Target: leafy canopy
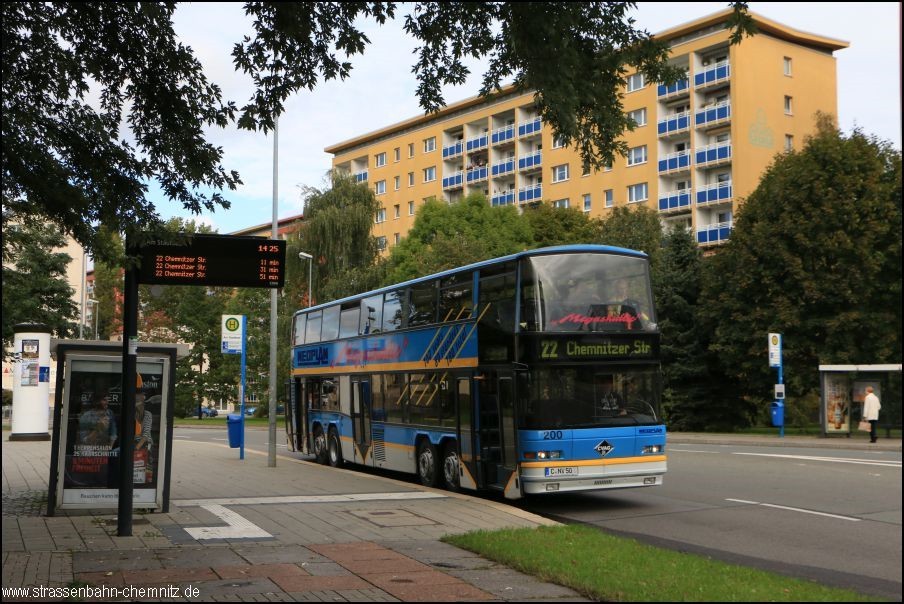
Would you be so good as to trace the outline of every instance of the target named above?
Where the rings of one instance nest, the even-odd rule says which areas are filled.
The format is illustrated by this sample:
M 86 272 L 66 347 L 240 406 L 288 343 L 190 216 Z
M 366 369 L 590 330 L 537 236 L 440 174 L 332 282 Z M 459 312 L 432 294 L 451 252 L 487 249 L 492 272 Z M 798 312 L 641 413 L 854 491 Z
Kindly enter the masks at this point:
M 221 166 L 223 150 L 209 143 L 204 129 L 238 124 L 239 128 L 271 130 L 287 98 L 301 89 L 312 90 L 320 80 L 345 79 L 352 67 L 349 58 L 364 51 L 369 41 L 360 27 L 366 19 L 381 24 L 397 15 L 395 2 L 313 3 L 249 2 L 244 5 L 256 33 L 234 46 L 233 61 L 256 83 L 252 98 L 239 110 L 206 75 L 191 49 L 178 41 L 171 24 L 176 2 L 96 3 L 32 1 L 2 4 L 3 108 L 2 114 L 3 228 L 18 215 L 33 215 L 57 223 L 99 260 L 120 261 L 101 242 L 99 224 L 133 237 L 162 226 L 147 193 L 151 184 L 159 186 L 167 198 L 194 212 L 230 207 L 222 192 L 241 184 L 239 173 Z M 420 83 L 416 91 L 422 107 L 429 113 L 443 107 L 442 85 L 463 83 L 469 72 L 463 61 L 470 57 L 486 60 L 481 94 L 491 94 L 509 80 L 519 89 L 536 89 L 540 114 L 556 134 L 579 150 L 586 165 L 608 164 L 625 145 L 618 138 L 630 126 L 619 99 L 628 74 L 639 70 L 651 81 L 671 81 L 683 75 L 667 63 L 667 46 L 638 28 L 628 14 L 634 3 L 416 2 L 403 27 L 420 44 L 414 69 Z M 736 37 L 752 30 L 745 3 L 734 3 L 736 13 L 729 23 Z

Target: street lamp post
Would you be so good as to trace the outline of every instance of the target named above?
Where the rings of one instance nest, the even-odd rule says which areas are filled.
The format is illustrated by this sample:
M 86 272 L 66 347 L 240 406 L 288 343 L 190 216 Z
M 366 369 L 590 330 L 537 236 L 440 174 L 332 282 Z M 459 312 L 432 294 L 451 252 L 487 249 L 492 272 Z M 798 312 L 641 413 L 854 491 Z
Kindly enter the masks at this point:
M 92 304 L 92 314 L 94 315 L 95 329 L 95 340 L 98 340 L 98 309 L 99 301 L 95 299 L 87 299 L 86 302 Z
M 313 255 L 303 252 L 299 252 L 299 259 L 307 259 L 309 262 L 308 294 L 308 307 L 312 306 L 312 277 Z

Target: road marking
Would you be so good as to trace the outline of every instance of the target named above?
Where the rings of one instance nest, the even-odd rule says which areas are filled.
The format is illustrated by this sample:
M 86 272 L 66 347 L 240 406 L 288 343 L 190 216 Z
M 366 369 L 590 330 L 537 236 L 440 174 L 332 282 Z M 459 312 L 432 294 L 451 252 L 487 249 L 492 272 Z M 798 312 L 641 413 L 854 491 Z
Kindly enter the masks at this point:
M 739 452 L 734 452 L 731 454 L 738 455 L 768 457 L 812 461 L 823 461 L 837 463 L 842 463 L 879 466 L 885 467 L 902 468 L 902 462 L 898 461 L 870 460 L 854 458 L 839 458 L 833 457 L 811 456 L 780 454 L 774 454 Z
M 861 521 L 863 519 L 845 516 L 844 516 L 811 510 L 774 504 L 744 500 L 727 498 L 726 501 L 767 507 L 810 514 L 850 521 L 857 522 Z
M 446 498 L 446 495 L 439 493 L 413 491 L 409 492 L 394 492 L 329 495 L 313 495 L 258 497 L 182 500 L 173 501 L 180 506 L 206 506 L 274 504 L 306 504 L 329 503 L 342 503 L 385 500 L 416 500 Z
M 212 504 L 200 506 L 226 522 L 227 526 L 209 527 L 189 527 L 185 529 L 195 540 L 217 539 L 268 538 L 273 536 L 238 514 L 220 505 Z

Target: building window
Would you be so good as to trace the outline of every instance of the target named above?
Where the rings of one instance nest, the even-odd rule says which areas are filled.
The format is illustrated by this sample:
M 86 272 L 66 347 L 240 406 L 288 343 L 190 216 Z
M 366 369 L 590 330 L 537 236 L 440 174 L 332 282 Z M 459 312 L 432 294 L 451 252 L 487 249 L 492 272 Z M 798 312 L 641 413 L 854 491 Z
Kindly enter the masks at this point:
M 400 152 L 400 148 L 394 148 L 394 162 L 399 162 L 401 156 Z
M 604 165 L 604 171 L 606 172 L 610 172 L 612 169 L 612 164 L 610 163 L 608 163 Z
M 627 82 L 627 92 L 632 92 L 640 89 L 645 86 L 645 79 L 643 73 L 636 73 L 636 74 L 629 76 Z
M 409 172 L 408 175 L 408 186 L 410 187 L 414 186 L 415 182 L 415 177 L 414 172 Z
M 585 164 L 582 167 L 582 177 L 586 177 L 591 175 L 591 169 L 589 165 Z
M 783 57 L 783 67 L 784 75 L 788 76 L 792 76 L 792 59 L 789 57 Z
M 378 250 L 382 251 L 386 249 L 387 243 L 386 237 L 384 236 L 380 236 L 376 238 Z
M 553 139 L 552 149 L 562 148 L 565 147 L 565 138 L 559 135 L 555 135 Z
M 634 121 L 637 127 L 647 125 L 647 113 L 646 108 L 641 108 L 628 113 L 628 118 Z
M 785 151 L 788 152 L 793 151 L 794 145 L 794 139 L 793 135 L 785 134 Z
M 395 233 L 394 236 L 394 245 L 398 245 L 400 242 L 400 233 Z
M 386 180 L 382 180 L 375 183 L 375 193 L 378 195 L 384 194 L 386 191 Z
M 394 219 L 399 219 L 400 217 L 400 205 L 395 203 L 394 208 Z
M 614 203 L 614 198 L 613 189 L 604 190 L 605 208 L 609 208 L 613 207 Z
M 569 201 L 566 197 L 566 199 L 562 199 L 554 201 L 553 203 L 553 207 L 557 208 L 566 209 L 569 207 Z
M 386 212 L 384 208 L 382 208 L 377 211 L 375 219 L 375 223 L 379 224 L 385 222 L 386 218 Z
M 641 202 L 647 200 L 648 196 L 648 190 L 647 183 L 639 183 L 628 187 L 628 199 L 629 203 Z
M 408 204 L 408 215 L 412 217 L 415 213 L 415 208 L 414 201 L 409 201 Z
M 414 150 L 415 146 L 414 143 L 409 143 L 408 146 L 408 157 L 413 159 L 414 155 Z
M 642 146 L 636 147 L 629 150 L 628 157 L 628 166 L 638 165 L 647 162 L 647 145 Z
M 790 96 L 784 96 L 784 111 L 786 115 L 793 115 L 793 110 L 792 97 Z
M 431 137 L 423 140 L 424 146 L 424 153 L 434 152 L 436 148 L 436 137 Z
M 562 165 L 552 167 L 552 182 L 556 183 L 568 180 L 569 176 L 569 164 L 564 164 Z
M 400 176 L 395 176 L 394 179 L 394 190 L 398 191 L 400 188 Z
M 375 167 L 381 167 L 386 165 L 386 153 L 384 152 L 382 153 L 376 154 L 375 159 Z
M 583 195 L 583 211 L 586 212 L 590 212 L 591 210 L 591 194 L 588 193 Z
M 431 167 L 424 169 L 423 173 L 424 175 L 424 182 L 431 182 L 436 180 L 436 170 L 435 166 L 431 166 Z

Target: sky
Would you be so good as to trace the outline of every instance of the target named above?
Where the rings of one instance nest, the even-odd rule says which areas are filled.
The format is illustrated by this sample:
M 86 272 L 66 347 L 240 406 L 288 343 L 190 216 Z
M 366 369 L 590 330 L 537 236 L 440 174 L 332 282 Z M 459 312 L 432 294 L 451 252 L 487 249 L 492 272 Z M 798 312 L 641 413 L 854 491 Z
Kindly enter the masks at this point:
M 371 41 L 364 54 L 352 57 L 353 71 L 347 80 L 323 82 L 312 91 L 302 91 L 289 98 L 279 122 L 278 147 L 278 217 L 283 218 L 303 213 L 303 187 L 323 188 L 332 157 L 323 151 L 325 147 L 421 114 L 415 92 L 417 82 L 412 71 L 415 44 L 401 29 L 406 6 L 400 3 L 395 22 L 383 26 L 371 25 L 364 28 Z M 849 42 L 849 48 L 836 52 L 839 118 L 842 131 L 849 132 L 855 127 L 891 142 L 895 148 L 901 150 L 901 39 L 899 3 L 841 3 L 749 2 L 750 11 L 800 30 Z M 232 203 L 231 209 L 194 216 L 152 190 L 151 197 L 162 217 L 180 216 L 208 224 L 223 234 L 271 222 L 273 213 L 273 135 L 230 129 L 208 129 L 208 140 L 224 149 L 224 168 L 238 170 L 244 184 L 235 191 L 223 192 Z M 210 80 L 222 86 L 224 97 L 241 106 L 251 97 L 251 80 L 233 69 L 231 47 L 252 31 L 250 18 L 245 16 L 240 3 L 181 3 L 174 16 L 175 31 L 183 43 L 191 46 Z M 726 8 L 725 2 L 671 3 L 639 2 L 634 15 L 638 26 L 653 34 Z M 445 101 L 451 103 L 477 95 L 482 72 L 479 64 L 472 64 L 472 76 L 465 85 L 444 88 Z

